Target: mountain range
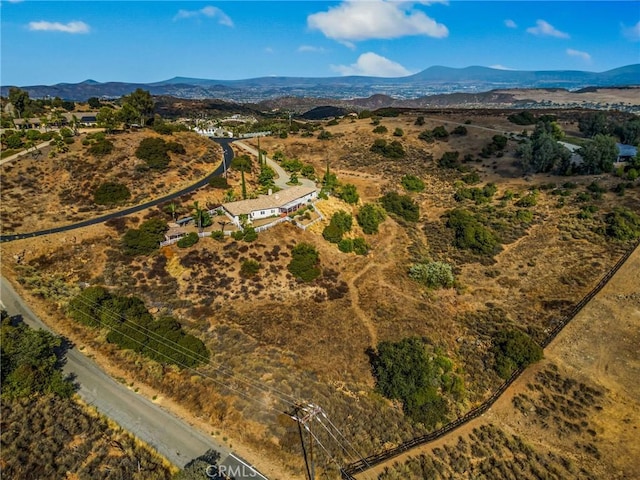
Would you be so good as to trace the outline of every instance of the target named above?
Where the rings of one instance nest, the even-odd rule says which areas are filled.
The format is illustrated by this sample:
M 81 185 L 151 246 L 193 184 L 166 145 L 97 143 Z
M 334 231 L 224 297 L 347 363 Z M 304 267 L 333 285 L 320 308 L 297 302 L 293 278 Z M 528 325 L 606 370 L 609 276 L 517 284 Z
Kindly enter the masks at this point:
M 150 83 L 100 82 L 89 80 L 78 83 L 63 83 L 47 86 L 43 85 L 19 86 L 33 98 L 56 96 L 67 100 L 84 101 L 91 97 L 120 97 L 140 88 L 147 90 L 154 95 L 166 95 L 180 98 L 199 99 L 215 98 L 239 102 L 256 102 L 281 97 L 316 97 L 336 99 L 362 98 L 377 94 L 387 95 L 399 99 L 408 99 L 445 93 L 475 93 L 498 89 L 531 88 L 562 88 L 572 90 L 588 87 L 606 87 L 636 85 L 640 84 L 640 64 L 634 64 L 603 72 L 595 72 L 568 70 L 542 71 L 526 71 L 506 70 L 477 66 L 458 68 L 434 66 L 410 76 L 395 78 L 386 78 L 363 76 L 325 77 L 264 77 L 240 80 L 220 80 L 176 77 L 163 81 Z M 0 95 L 7 97 L 10 86 L 0 86 Z

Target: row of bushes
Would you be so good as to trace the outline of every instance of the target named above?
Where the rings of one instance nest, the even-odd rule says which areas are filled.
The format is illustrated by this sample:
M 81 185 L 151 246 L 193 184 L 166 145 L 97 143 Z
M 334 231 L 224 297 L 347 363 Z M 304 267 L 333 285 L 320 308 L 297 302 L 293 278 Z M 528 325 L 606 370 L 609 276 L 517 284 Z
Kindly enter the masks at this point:
M 129 349 L 162 363 L 169 363 L 184 367 L 192 367 L 208 361 L 209 353 L 203 342 L 196 337 L 183 331 L 179 322 L 172 317 L 166 316 L 154 319 L 140 298 L 129 296 L 121 296 L 112 294 L 104 287 L 96 286 L 87 288 L 69 302 L 68 313 L 74 320 L 91 327 L 108 329 L 107 341 L 125 349 Z

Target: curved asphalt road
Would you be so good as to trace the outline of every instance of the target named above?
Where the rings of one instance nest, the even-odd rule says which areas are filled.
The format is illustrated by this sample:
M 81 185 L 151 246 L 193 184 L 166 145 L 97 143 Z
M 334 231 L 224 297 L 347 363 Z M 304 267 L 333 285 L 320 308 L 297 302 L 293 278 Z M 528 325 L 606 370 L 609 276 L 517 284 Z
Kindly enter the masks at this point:
M 66 362 L 63 368 L 65 373 L 73 375 L 75 380 L 79 385 L 78 393 L 84 401 L 96 407 L 99 412 L 113 420 L 123 428 L 153 447 L 175 465 L 182 468 L 189 462 L 211 449 L 220 453 L 219 466 L 220 471 L 233 472 L 238 480 L 245 479 L 267 479 L 246 462 L 232 453 L 229 449 L 184 421 L 174 416 L 166 410 L 111 378 L 94 362 L 74 347 L 66 352 Z M 54 332 L 48 327 L 34 314 L 4 277 L 0 277 L 0 306 L 13 316 L 20 315 L 25 323 L 31 327 Z M 202 478 L 211 478 L 206 476 L 204 471 Z
M 223 149 L 223 163 L 210 174 L 196 183 L 181 190 L 136 206 L 102 216 L 69 225 L 28 233 L 5 235 L 0 236 L 0 242 L 5 242 L 63 232 L 101 223 L 116 218 L 138 212 L 179 197 L 207 185 L 211 178 L 222 174 L 229 166 L 234 156 L 230 143 L 236 140 L 235 138 L 217 138 L 212 140 L 221 145 Z

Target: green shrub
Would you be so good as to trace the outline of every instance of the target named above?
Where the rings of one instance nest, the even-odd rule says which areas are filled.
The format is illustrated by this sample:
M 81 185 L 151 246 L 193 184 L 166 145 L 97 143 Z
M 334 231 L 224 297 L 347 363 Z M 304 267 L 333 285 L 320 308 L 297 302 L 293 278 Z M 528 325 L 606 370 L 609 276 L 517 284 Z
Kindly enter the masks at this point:
M 459 151 L 450 151 L 444 153 L 438 162 L 440 167 L 445 168 L 458 168 L 461 164 L 459 157 Z
M 433 428 L 437 423 L 445 421 L 448 411 L 448 404 L 443 394 L 452 393 L 453 387 L 458 392 L 464 391 L 462 378 L 452 372 L 453 363 L 446 357 L 428 351 L 425 341 L 416 337 L 410 337 L 394 343 L 386 341 L 378 344 L 376 352 L 371 354 L 372 369 L 376 380 L 376 389 L 387 398 L 402 401 L 405 414 L 417 422 L 423 423 L 427 428 Z
M 455 281 L 451 265 L 443 262 L 439 262 L 435 262 L 419 263 L 411 265 L 409 269 L 409 276 L 413 279 L 421 283 L 430 288 L 449 288 L 453 286 Z
M 192 246 L 198 243 L 199 239 L 198 233 L 194 232 L 190 232 L 185 236 L 179 239 L 177 243 L 177 246 L 181 248 L 187 248 Z
M 335 194 L 336 196 L 344 201 L 349 204 L 357 204 L 359 200 L 359 195 L 356 187 L 352 184 L 343 184 L 338 190 Z
M 367 243 L 365 239 L 361 237 L 356 237 L 358 238 L 353 239 L 353 251 L 358 255 L 365 255 L 369 253 L 370 247 Z
M 219 230 L 216 230 L 211 232 L 211 238 L 217 241 L 224 241 L 225 237 L 225 235 L 223 231 Z
M 332 243 L 338 243 L 342 240 L 343 232 L 340 228 L 335 225 L 331 223 L 324 228 L 322 234 L 323 238 L 328 241 Z
M 605 217 L 606 228 L 605 233 L 608 237 L 619 240 L 634 240 L 640 236 L 640 218 L 637 214 L 625 207 L 615 207 L 612 212 L 608 213 Z
M 432 131 L 434 138 L 442 140 L 446 140 L 449 136 L 449 134 L 444 126 L 441 125 L 434 128 Z
M 0 343 L 2 347 L 2 381 L 0 385 L 3 404 L 3 409 L 9 406 L 5 401 L 29 396 L 52 394 L 65 398 L 71 397 L 75 390 L 73 382 L 60 370 L 63 360 L 62 338 L 44 330 L 38 329 L 32 329 L 24 323 L 20 322 L 14 323 L 5 310 L 1 310 Z
M 219 189 L 228 189 L 229 185 L 226 178 L 222 176 L 217 176 L 212 178 L 209 182 L 209 184 L 212 188 Z
M 499 244 L 497 239 L 492 230 L 484 226 L 476 216 L 467 210 L 461 209 L 455 209 L 448 213 L 447 227 L 454 229 L 455 235 L 454 243 L 456 247 L 463 249 L 468 249 L 486 255 L 493 255 L 496 251 Z
M 406 195 L 400 195 L 396 192 L 389 192 L 380 199 L 383 207 L 387 212 L 396 214 L 397 215 L 408 221 L 415 222 L 419 220 L 420 213 L 419 210 L 419 205 Z
M 468 131 L 466 127 L 461 125 L 458 126 L 457 126 L 452 130 L 451 134 L 454 135 L 462 136 L 467 135 Z
M 373 234 L 378 232 L 379 225 L 383 222 L 386 216 L 384 209 L 383 209 L 371 203 L 363 205 L 356 216 L 358 223 L 366 234 Z
M 378 139 L 374 141 L 374 144 L 370 147 L 370 151 L 377 153 L 387 158 L 401 158 L 405 156 L 405 152 L 404 148 L 400 142 L 395 140 L 389 143 L 383 139 Z
M 426 130 L 422 132 L 418 135 L 419 139 L 428 143 L 432 143 L 435 142 L 435 137 L 432 132 L 431 130 Z
M 421 192 L 424 190 L 425 186 L 424 182 L 418 177 L 414 175 L 409 174 L 402 176 L 401 183 L 406 190 L 414 192 Z
M 638 178 L 640 174 L 639 173 L 635 168 L 630 168 L 626 175 L 626 176 L 629 181 L 634 181 Z
M 132 195 L 126 185 L 114 182 L 105 182 L 96 188 L 93 193 L 95 203 L 101 205 L 111 205 L 121 203 L 129 199 Z
M 325 130 L 324 130 L 320 132 L 317 137 L 320 140 L 329 140 L 334 137 L 333 136 L 329 131 Z
M 135 153 L 135 156 L 145 161 L 150 168 L 161 170 L 166 169 L 170 161 L 170 158 L 168 154 L 169 149 L 167 144 L 162 138 L 150 137 L 142 140 Z
M 531 207 L 537 205 L 537 196 L 538 198 L 537 192 L 532 192 L 521 198 L 516 202 L 515 203 L 516 206 L 521 207 Z
M 338 248 L 341 252 L 345 253 L 349 253 L 353 252 L 354 247 L 353 242 L 353 240 L 349 238 L 344 238 L 338 242 Z
M 404 131 L 400 128 L 399 127 L 395 129 L 392 136 L 401 137 L 404 135 Z
M 256 275 L 259 271 L 261 267 L 260 263 L 253 259 L 248 259 L 242 262 L 240 270 L 240 274 L 244 277 L 252 277 Z
M 541 359 L 543 355 L 543 349 L 525 333 L 519 330 L 501 330 L 495 338 L 493 342 L 492 353 L 494 354 L 496 371 L 500 377 L 507 379 L 515 369 L 520 367 L 524 367 Z
M 246 242 L 252 242 L 256 240 L 258 235 L 254 227 L 248 226 L 244 228 L 244 232 L 243 239 Z
M 470 185 L 474 185 L 478 183 L 480 183 L 481 179 L 477 171 L 475 171 L 463 176 L 462 179 L 463 182 Z
M 186 150 L 184 146 L 181 143 L 173 141 L 171 141 L 166 143 L 166 147 L 168 152 L 169 152 L 177 154 L 186 154 Z
M 456 201 L 460 202 L 466 199 L 470 199 L 474 201 L 477 205 L 490 202 L 493 197 L 497 191 L 497 187 L 494 183 L 490 183 L 481 188 L 462 188 L 458 190 L 454 196 Z
M 99 139 L 89 147 L 89 153 L 95 156 L 103 156 L 111 153 L 114 149 L 114 144 L 108 139 L 103 138 Z
M 321 272 L 319 266 L 319 255 L 316 249 L 313 245 L 304 242 L 300 242 L 291 250 L 291 260 L 287 267 L 290 273 L 294 275 L 297 278 L 305 282 L 309 282 L 317 278 Z
M 161 219 L 157 218 L 152 218 L 142 223 L 139 229 L 130 229 L 124 234 L 122 242 L 123 250 L 126 255 L 148 255 L 159 247 L 159 243 L 164 240 L 164 234 L 168 229 L 167 223 Z
M 388 132 L 388 130 L 386 126 L 382 125 L 378 125 L 373 129 L 373 133 L 378 134 L 384 134 Z
M 193 367 L 208 362 L 209 352 L 201 340 L 183 331 L 181 324 L 171 317 L 153 318 L 140 298 L 113 295 L 101 287 L 89 287 L 69 302 L 69 315 L 75 320 L 90 326 L 108 329 L 107 342 L 116 344 L 121 348 L 132 350 L 159 362 L 174 364 L 180 367 Z

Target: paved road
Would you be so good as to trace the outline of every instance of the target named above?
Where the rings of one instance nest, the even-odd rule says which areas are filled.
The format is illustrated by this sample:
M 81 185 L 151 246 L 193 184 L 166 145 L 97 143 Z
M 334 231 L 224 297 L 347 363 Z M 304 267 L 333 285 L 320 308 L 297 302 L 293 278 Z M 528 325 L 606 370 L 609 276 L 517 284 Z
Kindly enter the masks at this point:
M 220 455 L 220 469 L 235 473 L 235 479 L 266 479 L 245 461 L 231 453 L 229 449 L 152 402 L 112 379 L 94 362 L 73 347 L 67 352 L 64 372 L 74 375 L 80 387 L 78 392 L 84 401 L 95 406 L 101 413 L 107 416 L 124 428 L 153 447 L 171 462 L 181 468 L 190 461 L 202 455 L 210 449 L 216 450 Z M 31 327 L 52 331 L 35 315 L 14 290 L 12 286 L 4 277 L 0 277 L 0 303 L 10 315 L 21 315 L 25 323 Z M 207 477 L 203 471 L 203 479 Z
M 211 178 L 222 174 L 226 168 L 230 165 L 234 155 L 233 151 L 229 144 L 236 140 L 231 138 L 211 139 L 220 144 L 223 149 L 223 163 L 210 174 L 196 183 L 181 190 L 136 206 L 119 211 L 73 224 L 29 233 L 5 235 L 0 236 L 0 242 L 5 242 L 63 232 L 101 223 L 116 218 L 132 214 L 174 199 L 198 189 L 208 184 Z
M 292 187 L 286 183 L 290 180 L 289 174 L 276 162 L 269 157 L 265 156 L 267 164 L 274 170 L 278 178 L 276 178 L 274 182 L 279 188 L 284 189 Z M 236 141 L 237 146 L 257 157 L 259 153 L 257 149 L 241 141 Z M 301 185 L 312 187 L 316 187 L 315 182 L 305 178 L 298 178 Z
M 4 159 L 0 160 L 0 166 L 27 155 L 33 153 L 34 150 L 31 151 L 23 150 L 19 152 Z M 51 141 L 45 141 L 35 146 L 35 150 L 40 150 L 45 147 L 49 145 Z

